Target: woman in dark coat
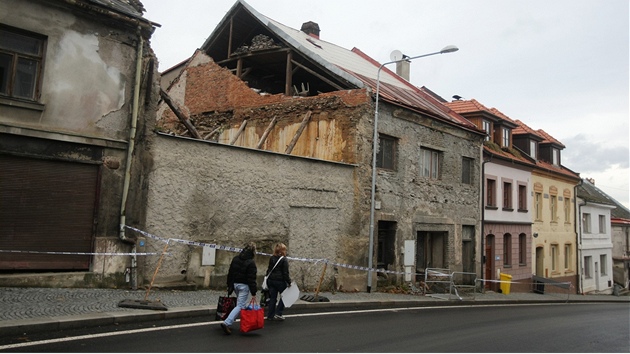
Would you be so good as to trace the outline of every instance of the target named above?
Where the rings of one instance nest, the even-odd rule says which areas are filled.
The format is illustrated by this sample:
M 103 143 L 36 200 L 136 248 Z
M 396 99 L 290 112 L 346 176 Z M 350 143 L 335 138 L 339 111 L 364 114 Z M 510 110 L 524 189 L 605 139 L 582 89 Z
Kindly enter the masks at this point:
M 257 286 L 256 282 L 257 268 L 254 259 L 256 252 L 256 243 L 250 242 L 243 249 L 231 262 L 227 278 L 228 294 L 230 296 L 232 292 L 236 292 L 237 304 L 225 320 L 221 325 L 223 331 L 227 334 L 231 334 L 231 326 L 239 315 L 241 310 L 246 308 L 248 304 L 248 297 L 250 292 L 254 300 L 256 299 Z
M 282 293 L 287 287 L 291 286 L 291 279 L 289 273 L 289 265 L 286 257 L 287 251 L 286 245 L 282 243 L 279 243 L 275 245 L 274 254 L 270 259 L 266 275 L 269 274 L 267 281 L 270 295 L 270 300 L 268 308 L 267 319 L 270 320 L 284 320 L 283 313 L 285 306 L 281 298 L 277 304 L 278 295 Z

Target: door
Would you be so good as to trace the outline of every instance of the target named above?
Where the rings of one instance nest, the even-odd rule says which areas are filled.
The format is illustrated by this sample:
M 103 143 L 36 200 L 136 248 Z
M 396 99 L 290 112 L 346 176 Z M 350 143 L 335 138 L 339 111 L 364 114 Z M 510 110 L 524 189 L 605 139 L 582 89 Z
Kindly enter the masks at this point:
M 485 279 L 490 280 L 494 280 L 494 236 L 489 234 L 486 238 L 485 249 Z M 485 289 L 491 289 L 493 282 L 485 282 Z
M 544 254 L 543 247 L 536 247 L 536 265 L 535 274 L 540 277 L 545 277 L 544 270 Z

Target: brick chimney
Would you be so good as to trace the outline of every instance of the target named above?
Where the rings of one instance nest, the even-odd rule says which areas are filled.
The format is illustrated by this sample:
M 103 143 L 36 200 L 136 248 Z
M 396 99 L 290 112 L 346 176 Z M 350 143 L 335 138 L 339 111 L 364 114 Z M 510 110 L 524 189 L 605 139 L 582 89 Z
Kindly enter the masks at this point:
M 302 24 L 302 26 L 300 30 L 305 33 L 314 38 L 319 39 L 320 29 L 318 24 L 314 22 L 310 21 Z

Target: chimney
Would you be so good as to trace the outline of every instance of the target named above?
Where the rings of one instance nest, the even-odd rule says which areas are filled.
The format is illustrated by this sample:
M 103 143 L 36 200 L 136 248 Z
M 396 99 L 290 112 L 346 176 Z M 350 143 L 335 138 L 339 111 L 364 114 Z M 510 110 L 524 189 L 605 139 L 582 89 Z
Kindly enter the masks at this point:
M 410 61 L 406 60 L 402 60 L 402 61 L 396 63 L 396 74 L 401 77 L 408 81 L 410 80 Z M 409 57 L 403 54 L 403 59 L 405 59 Z
M 320 29 L 318 24 L 314 22 L 310 21 L 302 24 L 302 26 L 300 30 L 305 33 L 314 38 L 319 39 Z

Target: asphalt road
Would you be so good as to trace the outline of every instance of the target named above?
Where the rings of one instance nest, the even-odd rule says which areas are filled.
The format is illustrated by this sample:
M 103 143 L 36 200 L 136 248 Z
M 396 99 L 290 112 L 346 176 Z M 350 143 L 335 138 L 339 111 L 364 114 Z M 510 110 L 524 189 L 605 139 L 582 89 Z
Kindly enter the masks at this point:
M 265 322 L 265 329 L 241 335 L 236 328 L 230 337 L 221 331 L 218 322 L 210 321 L 194 323 L 172 323 L 166 327 L 154 327 L 145 323 L 142 328 L 96 328 L 78 332 L 57 333 L 47 341 L 33 341 L 23 346 L 0 345 L 0 351 L 17 352 L 321 352 L 573 352 L 630 352 L 630 307 L 625 303 L 493 305 L 479 306 L 374 310 L 349 312 L 289 315 L 285 322 Z

